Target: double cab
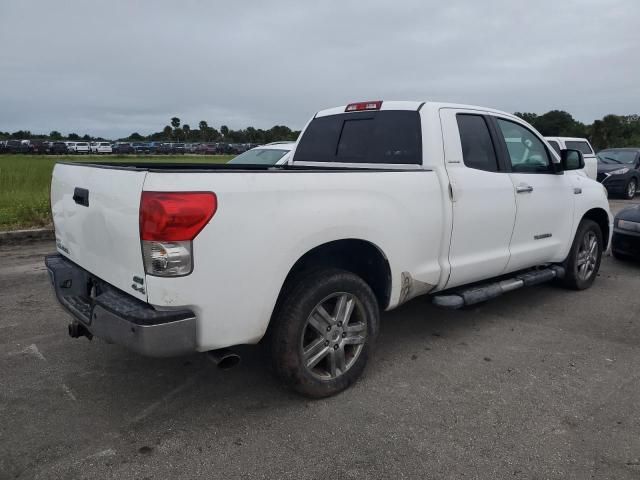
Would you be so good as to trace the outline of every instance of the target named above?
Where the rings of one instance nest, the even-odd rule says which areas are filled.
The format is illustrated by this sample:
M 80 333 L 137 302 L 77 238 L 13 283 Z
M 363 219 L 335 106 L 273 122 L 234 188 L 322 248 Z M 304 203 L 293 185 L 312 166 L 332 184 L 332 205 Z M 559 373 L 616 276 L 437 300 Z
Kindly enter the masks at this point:
M 58 300 L 72 316 L 71 336 L 95 336 L 146 355 L 169 356 L 208 351 L 214 358 L 225 359 L 231 346 L 267 342 L 276 376 L 299 393 L 316 398 L 334 394 L 350 386 L 362 373 L 372 353 L 380 325 L 380 312 L 395 308 L 418 295 L 430 295 L 436 306 L 458 308 L 491 299 L 511 290 L 551 280 L 578 291 L 593 285 L 613 226 L 604 187 L 581 173 L 585 163 L 580 150 L 562 149 L 557 153 L 535 129 L 516 116 L 488 108 L 431 102 L 375 101 L 354 103 L 317 112 L 302 131 L 286 165 L 121 163 L 57 163 L 53 172 L 50 198 L 58 252 L 45 259 Z

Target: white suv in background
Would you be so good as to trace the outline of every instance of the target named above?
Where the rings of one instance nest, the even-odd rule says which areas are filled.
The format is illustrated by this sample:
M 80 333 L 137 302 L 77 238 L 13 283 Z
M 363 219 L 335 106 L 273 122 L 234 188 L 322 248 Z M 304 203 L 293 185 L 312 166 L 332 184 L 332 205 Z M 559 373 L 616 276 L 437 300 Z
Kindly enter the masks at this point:
M 108 142 L 92 142 L 91 145 L 90 149 L 91 153 L 103 154 L 106 153 L 112 153 L 112 145 Z
M 76 142 L 75 145 L 73 152 L 76 153 L 83 153 L 87 154 L 91 152 L 90 148 L 90 144 L 87 142 Z
M 594 151 L 588 140 L 584 138 L 564 137 L 544 137 L 559 155 L 561 150 L 566 149 L 571 149 L 578 150 L 583 153 L 585 165 L 584 170 L 588 177 L 594 180 L 597 180 L 597 173 L 598 169 L 596 156 Z

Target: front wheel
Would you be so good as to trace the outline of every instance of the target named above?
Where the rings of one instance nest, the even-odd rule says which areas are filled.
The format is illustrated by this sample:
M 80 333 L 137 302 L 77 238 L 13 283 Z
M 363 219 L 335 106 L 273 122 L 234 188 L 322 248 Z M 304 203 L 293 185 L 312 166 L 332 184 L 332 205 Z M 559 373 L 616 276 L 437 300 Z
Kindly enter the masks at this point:
M 277 314 L 270 334 L 272 359 L 276 375 L 288 386 L 299 393 L 312 398 L 321 398 L 333 395 L 347 388 L 361 376 L 378 334 L 379 312 L 377 300 L 370 287 L 358 275 L 338 269 L 325 269 L 308 274 L 294 281 L 293 287 L 287 291 Z
M 635 196 L 637 192 L 638 184 L 636 179 L 635 178 L 631 178 L 627 184 L 624 195 L 626 199 L 630 200 L 634 199 Z
M 566 287 L 578 290 L 588 289 L 593 283 L 599 270 L 604 246 L 602 231 L 597 223 L 588 219 L 583 219 L 579 225 L 569 254 L 564 263 L 566 271 L 563 283 Z

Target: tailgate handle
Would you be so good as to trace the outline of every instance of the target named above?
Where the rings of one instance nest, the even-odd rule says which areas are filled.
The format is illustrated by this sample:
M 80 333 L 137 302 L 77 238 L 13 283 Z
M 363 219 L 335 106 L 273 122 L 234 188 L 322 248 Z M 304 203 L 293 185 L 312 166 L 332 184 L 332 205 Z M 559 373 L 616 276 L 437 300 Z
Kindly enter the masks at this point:
M 74 190 L 73 200 L 74 200 L 76 204 L 81 205 L 87 207 L 89 206 L 89 192 L 87 189 L 76 187 Z

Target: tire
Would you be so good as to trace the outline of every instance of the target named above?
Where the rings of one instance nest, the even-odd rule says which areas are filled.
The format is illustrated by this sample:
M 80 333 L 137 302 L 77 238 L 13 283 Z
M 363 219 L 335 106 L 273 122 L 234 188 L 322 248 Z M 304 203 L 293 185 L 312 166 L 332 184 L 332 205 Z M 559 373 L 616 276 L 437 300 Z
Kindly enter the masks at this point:
M 340 269 L 321 269 L 295 278 L 290 284 L 289 290 L 285 285 L 284 297 L 275 315 L 269 337 L 274 372 L 286 386 L 307 397 L 322 398 L 337 394 L 352 385 L 361 375 L 373 350 L 379 329 L 379 307 L 375 296 L 369 286 L 355 274 Z M 342 325 L 341 318 L 347 321 Z
M 565 287 L 577 290 L 583 290 L 591 287 L 598 273 L 601 262 L 604 244 L 601 230 L 598 224 L 591 220 L 587 219 L 583 219 L 579 225 L 570 251 L 568 256 L 564 263 L 565 271 L 565 276 L 562 282 Z
M 630 200 L 634 199 L 635 195 L 636 195 L 638 186 L 638 182 L 636 178 L 632 177 L 629 181 L 625 187 L 625 192 L 624 190 L 623 196 L 625 199 Z

